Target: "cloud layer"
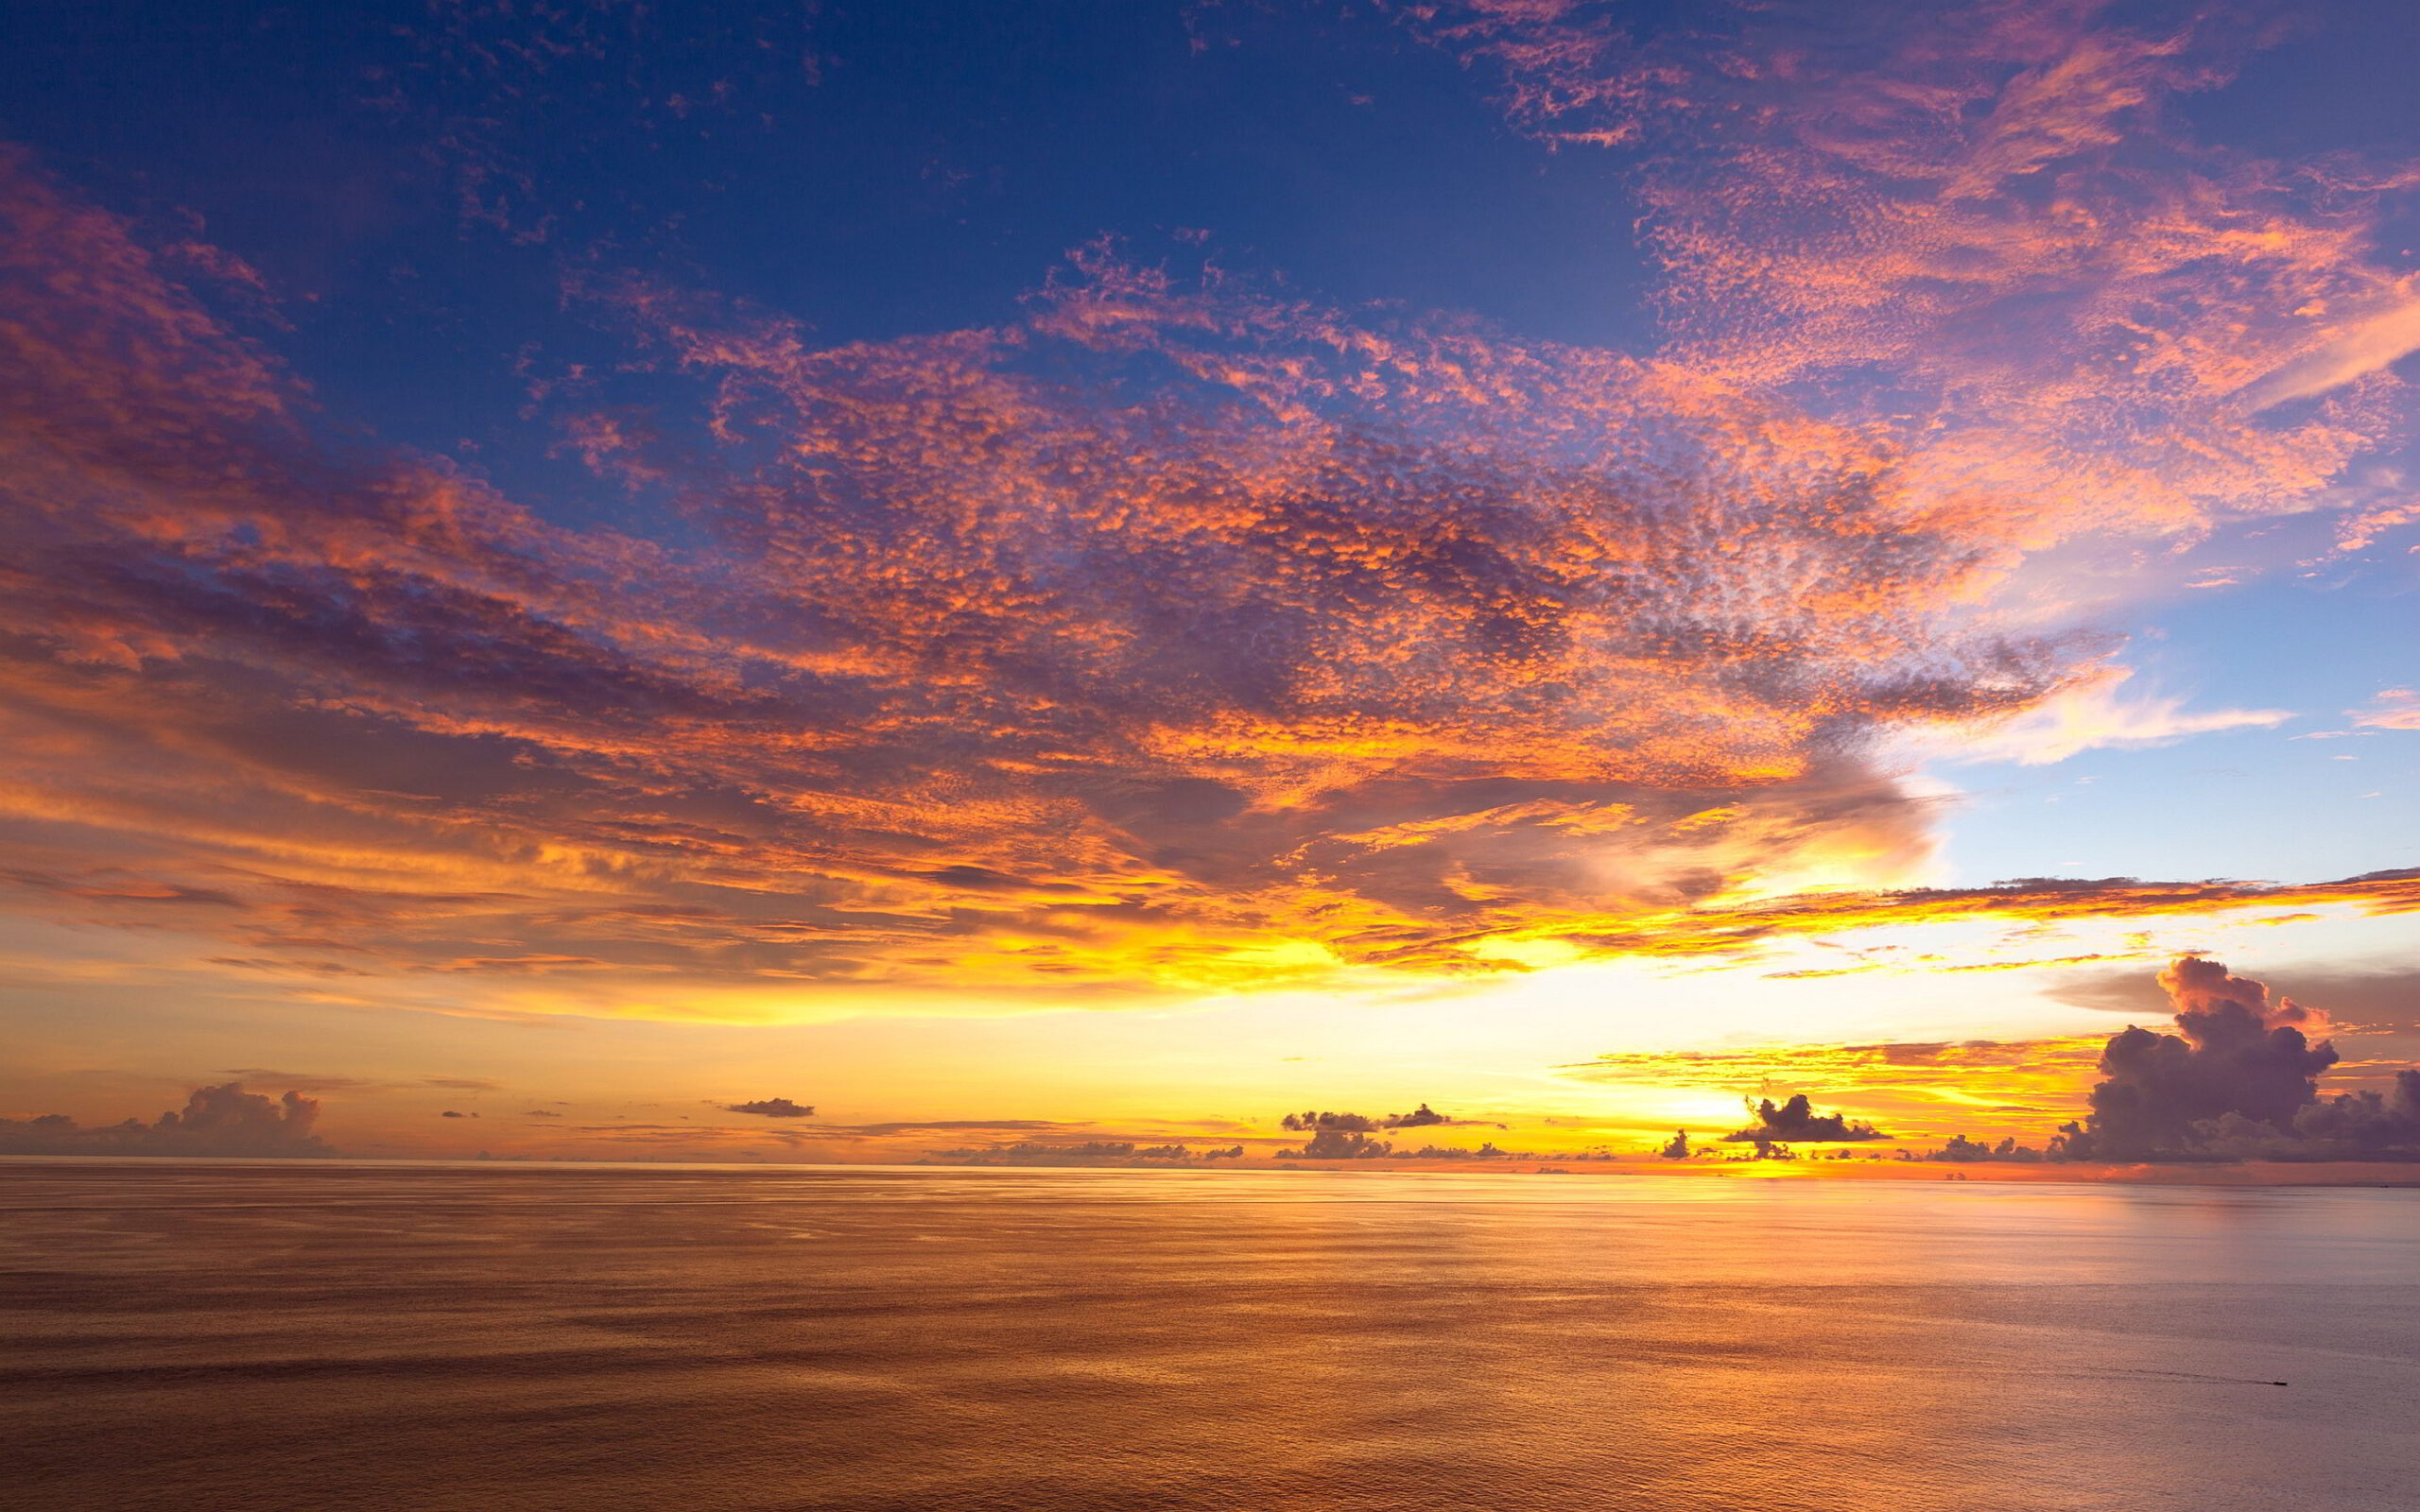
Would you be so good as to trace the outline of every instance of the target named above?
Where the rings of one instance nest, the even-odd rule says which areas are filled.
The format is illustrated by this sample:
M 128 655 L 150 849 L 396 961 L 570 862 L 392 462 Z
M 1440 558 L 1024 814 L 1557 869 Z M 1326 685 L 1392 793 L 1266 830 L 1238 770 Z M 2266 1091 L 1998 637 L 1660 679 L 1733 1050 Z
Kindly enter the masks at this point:
M 1428 14 L 1427 33 L 1499 71 L 1516 121 L 1555 139 L 1629 145 L 1666 274 L 1669 343 L 1651 358 L 1509 337 L 1454 319 L 1338 308 L 1087 249 L 1000 325 L 832 347 L 779 314 L 641 279 L 585 271 L 568 296 L 620 345 L 618 373 L 547 387 L 532 412 L 585 465 L 617 525 L 566 524 L 448 464 L 361 441 L 315 413 L 306 387 L 112 217 L 13 155 L 0 164 L 0 496 L 10 549 L 0 561 L 0 813 L 24 908 L 207 936 L 219 965 L 319 982 L 400 977 L 543 983 L 553 1004 L 690 1013 L 700 984 L 1066 995 L 1507 968 L 1542 942 L 1571 954 L 1725 954 L 1762 937 L 1914 919 L 2210 909 L 2285 901 L 2411 907 L 2408 873 L 2301 889 L 2115 882 L 1926 894 L 1930 819 L 1882 754 L 1909 732 L 2001 730 L 2031 751 L 2108 684 L 2101 642 L 2067 635 L 2028 578 L 2032 555 L 2086 541 L 2164 542 L 2253 512 L 2305 508 L 2384 428 L 2385 373 L 2314 403 L 2302 377 L 2403 297 L 2369 255 L 2378 184 L 2234 159 L 2185 140 L 2162 102 L 2222 82 L 2233 61 L 2213 27 L 2114 28 L 2084 5 L 1915 9 L 1804 53 L 1804 7 L 1757 8 L 1734 32 L 1622 47 L 1567 6 L 1486 0 Z M 2221 727 L 2164 708 L 2118 730 L 2128 740 Z

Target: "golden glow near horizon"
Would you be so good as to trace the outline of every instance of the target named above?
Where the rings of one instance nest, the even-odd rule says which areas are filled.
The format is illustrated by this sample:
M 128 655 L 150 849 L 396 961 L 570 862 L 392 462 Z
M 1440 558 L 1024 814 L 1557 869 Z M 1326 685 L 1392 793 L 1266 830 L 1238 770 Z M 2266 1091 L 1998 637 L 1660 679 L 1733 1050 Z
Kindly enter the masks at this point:
M 2212 881 L 2197 834 L 2253 813 L 2160 819 L 2125 874 L 1978 885 L 1952 864 L 1966 773 L 2253 736 L 2346 771 L 2393 773 L 2414 727 L 2409 688 L 2379 683 L 2340 710 L 2202 706 L 2141 672 L 2112 620 L 2290 572 L 2314 593 L 2409 547 L 2395 361 L 2420 342 L 2409 258 L 2385 247 L 2410 169 L 2209 139 L 2182 109 L 2244 65 L 2239 41 L 2133 30 L 2086 8 L 1953 8 L 1828 46 L 1822 7 L 1755 7 L 1720 38 L 1626 39 L 1583 7 L 1466 0 L 1389 20 L 1463 61 L 1526 154 L 1588 154 L 1643 230 L 1636 340 L 1562 336 L 1375 295 L 1321 297 L 1201 251 L 1094 240 L 949 321 L 850 326 L 796 280 L 768 287 L 527 211 L 542 181 L 456 121 L 463 221 L 493 284 L 562 321 L 496 356 L 475 417 L 396 397 L 321 352 L 337 327 L 191 213 L 174 232 L 50 156 L 0 152 L 0 450 L 9 557 L 0 608 L 0 958 L 26 1007 L 29 1057 L 0 1115 L 148 1116 L 199 1082 L 319 1091 L 353 1150 L 892 1158 L 1040 1137 L 1283 1146 L 1287 1108 L 1451 1114 L 1403 1138 L 1569 1153 L 1737 1127 L 1744 1099 L 1796 1092 L 1921 1148 L 1955 1134 L 2040 1142 L 2079 1113 L 2116 1010 L 2162 1021 L 2152 972 L 2187 950 L 2351 976 L 2412 939 L 2420 881 L 2383 827 L 2374 864 Z M 2410 1022 L 2339 1020 L 2381 1038 L 2340 1074 L 2380 1086 Z M 2272 825 L 2234 870 L 2307 853 Z M 416 346 L 395 387 L 445 389 Z M 778 1095 L 819 1113 L 733 1113 Z

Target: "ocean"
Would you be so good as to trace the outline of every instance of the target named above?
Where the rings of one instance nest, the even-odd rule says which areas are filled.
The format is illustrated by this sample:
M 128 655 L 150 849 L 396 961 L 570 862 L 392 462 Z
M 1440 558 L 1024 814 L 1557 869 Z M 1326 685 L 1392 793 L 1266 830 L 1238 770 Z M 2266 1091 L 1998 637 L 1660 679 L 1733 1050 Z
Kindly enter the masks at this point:
M 436 1512 L 804 1509 L 819 1512 L 2117 1512 L 2158 1508 L 2347 1512 L 2420 1506 L 2420 1191 L 1580 1176 L 0 1160 L 0 1506 L 42 1512 L 371 1508 Z

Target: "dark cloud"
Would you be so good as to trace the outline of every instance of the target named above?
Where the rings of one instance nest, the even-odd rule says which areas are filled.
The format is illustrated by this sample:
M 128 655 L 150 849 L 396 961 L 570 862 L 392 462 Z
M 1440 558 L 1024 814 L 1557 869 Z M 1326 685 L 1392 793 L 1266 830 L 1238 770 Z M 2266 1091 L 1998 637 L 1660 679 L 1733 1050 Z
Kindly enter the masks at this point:
M 1763 1144 L 1795 1143 L 1849 1143 L 1879 1140 L 1890 1137 L 1867 1124 L 1852 1122 L 1843 1114 L 1820 1115 L 1814 1112 L 1808 1096 L 1799 1092 L 1777 1107 L 1770 1098 L 1758 1101 L 1751 1108 L 1755 1120 L 1749 1126 L 1722 1137 L 1727 1142 Z
M 2178 1034 L 2163 1034 L 2132 1025 L 2104 1042 L 2086 1117 L 2065 1125 L 2045 1149 L 1954 1135 L 1945 1145 L 1919 1158 L 1948 1162 L 2071 1160 L 2420 1160 L 2420 1071 L 2399 1070 L 2389 1088 L 2324 1095 L 2319 1081 L 2341 1062 L 2334 1041 L 2310 1038 L 2323 1029 L 2349 1027 L 2321 1010 L 2347 1004 L 2373 1026 L 2401 1027 L 2411 1019 L 2410 974 L 2371 969 L 2297 971 L 2296 985 L 2312 984 L 2309 1006 L 2202 957 L 2185 956 L 2149 981 L 2102 976 L 2066 984 L 2053 994 L 2079 1005 L 2132 1011 L 2151 1002 L 2171 1010 Z
M 456 1119 L 475 1118 L 479 1116 L 476 1112 L 468 1113 L 449 1109 L 441 1112 L 440 1116 L 448 1119 Z
M 754 1101 L 717 1106 L 727 1111 L 778 1119 L 810 1118 L 816 1110 L 812 1106 L 800 1105 L 786 1097 L 775 1097 Z
M 1996 1143 L 1971 1140 L 1962 1134 L 1954 1134 L 1942 1148 L 1925 1153 L 1921 1158 L 1927 1160 L 1953 1163 L 1972 1163 L 1992 1161 L 2038 1162 L 2048 1158 L 2042 1150 L 2021 1145 L 2012 1135 Z
M 1424 1102 L 1410 1112 L 1373 1116 L 1355 1113 L 1310 1110 L 1284 1115 L 1279 1125 L 1290 1132 L 1329 1132 L 1364 1133 L 1380 1130 L 1459 1125 L 1502 1127 L 1507 1125 L 1493 1121 L 1458 1119 L 1436 1111 Z
M 1456 1119 L 1437 1111 L 1424 1102 L 1410 1112 L 1374 1116 L 1349 1112 L 1309 1110 L 1285 1115 L 1279 1125 L 1288 1131 L 1312 1135 L 1300 1148 L 1278 1150 L 1279 1157 L 1318 1160 L 1376 1159 L 1393 1155 L 1396 1147 L 1390 1142 L 1371 1138 L 1375 1131 L 1443 1126 L 1474 1125 L 1502 1128 L 1507 1125 L 1491 1121 Z
M 2132 1025 L 2108 1040 L 2099 1064 L 2103 1078 L 2090 1092 L 2088 1117 L 2067 1127 L 2056 1148 L 2073 1159 L 2134 1160 L 2209 1154 L 2210 1125 L 2231 1118 L 2238 1138 L 2243 1125 L 2257 1125 L 2276 1135 L 2291 1129 L 2297 1114 L 2318 1100 L 2317 1079 L 2340 1058 L 2331 1041 L 2310 1042 L 2303 1030 L 2314 1016 L 2288 998 L 2272 999 L 2266 985 L 2233 975 L 2216 961 L 2182 956 L 2159 974 L 2181 1034 L 2169 1036 Z
M 1302 1159 L 1322 1160 L 1387 1158 L 1394 1153 L 1394 1145 L 1390 1142 L 1374 1140 L 1368 1133 L 1353 1129 L 1329 1126 L 1319 1128 L 1298 1148 L 1277 1150 L 1276 1156 L 1281 1159 Z
M 1290 1131 L 1305 1132 L 1321 1130 L 1339 1130 L 1352 1132 L 1366 1132 L 1381 1126 L 1381 1121 L 1358 1114 L 1317 1111 L 1286 1114 L 1280 1121 L 1281 1126 Z
M 526 1116 L 543 1118 L 559 1118 L 562 1116 L 561 1113 L 546 1109 L 529 1109 Z
M 1475 1148 L 1426 1145 L 1403 1152 L 1402 1158 L 1419 1160 L 1487 1160 L 1540 1158 L 1531 1153 L 1499 1148 L 1491 1140 Z
M 64 1115 L 44 1115 L 26 1120 L 0 1119 L 0 1153 L 26 1155 L 114 1155 L 215 1157 L 332 1157 L 338 1153 L 313 1132 L 320 1104 L 291 1090 L 278 1099 L 245 1091 L 239 1082 L 193 1090 L 183 1109 L 165 1112 L 148 1125 L 131 1118 L 113 1125 L 85 1128 Z
M 2307 1159 L 2384 1159 L 2420 1161 L 2420 1070 L 2407 1069 L 2397 1073 L 2392 1089 L 2385 1092 L 2364 1091 L 2322 1098 L 2297 1111 L 2291 1130 L 2296 1149 L 2270 1153 Z M 2232 1131 L 2222 1128 L 2214 1132 L 2214 1142 L 2224 1143 Z
M 1610 1151 L 1555 1152 L 1550 1155 L 1500 1147 L 1489 1141 L 1476 1147 L 1427 1145 L 1402 1148 L 1391 1142 L 1375 1140 L 1362 1131 L 1335 1127 L 1322 1127 L 1299 1148 L 1282 1148 L 1274 1152 L 1275 1159 L 1323 1160 L 1380 1160 L 1494 1161 L 1548 1160 L 1589 1162 L 1619 1159 Z

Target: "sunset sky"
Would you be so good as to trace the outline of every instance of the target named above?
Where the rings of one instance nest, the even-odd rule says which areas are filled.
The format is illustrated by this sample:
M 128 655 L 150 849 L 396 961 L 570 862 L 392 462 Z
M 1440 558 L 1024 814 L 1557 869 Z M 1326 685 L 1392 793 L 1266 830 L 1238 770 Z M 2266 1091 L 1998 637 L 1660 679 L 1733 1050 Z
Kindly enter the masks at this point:
M 2385 1091 L 2420 1047 L 2420 505 L 2409 455 L 2420 346 L 2420 9 L 2384 5 L 1252 0 L 666 6 L 84 4 L 19 7 L 0 29 L 0 1119 L 153 1120 L 205 1086 L 318 1100 L 317 1140 L 353 1155 L 890 1160 L 1019 1143 L 1299 1147 L 1288 1112 L 1412 1113 L 1397 1142 L 1645 1156 L 1677 1128 L 1712 1142 L 1793 1094 L 1914 1150 L 1961 1137 L 2039 1144 L 2084 1111 L 2106 1040 L 2199 1003 L 2194 954 L 2269 986 L 2248 1022 L 2334 1040 L 2321 1092 Z

